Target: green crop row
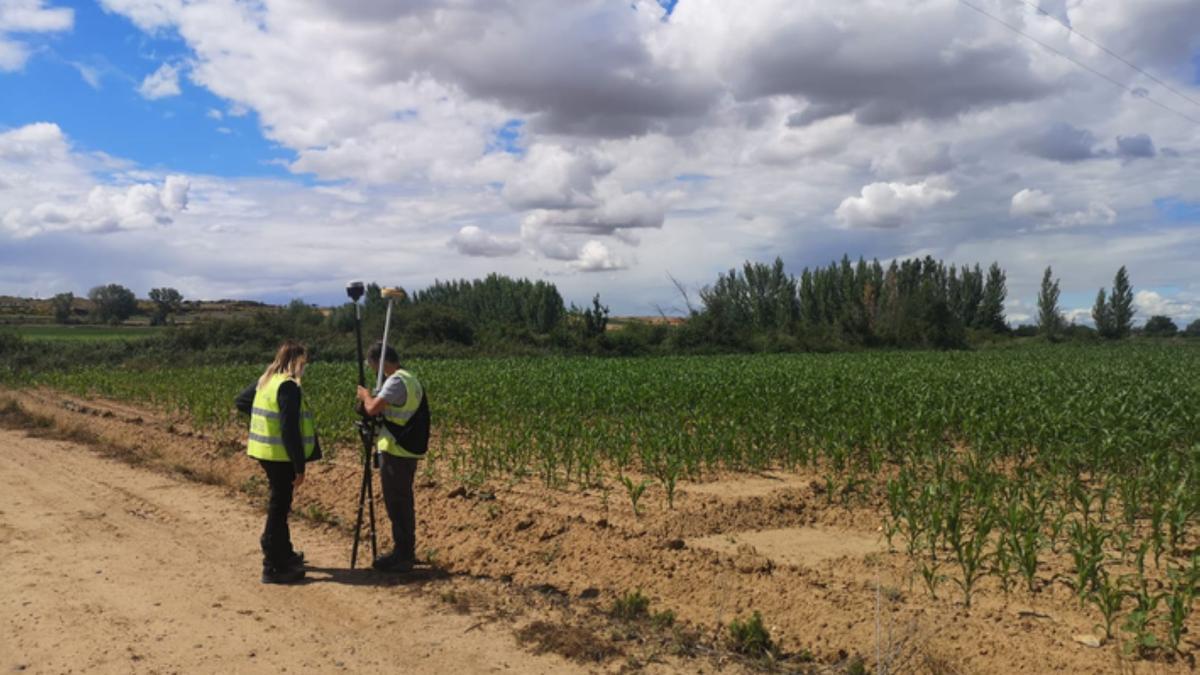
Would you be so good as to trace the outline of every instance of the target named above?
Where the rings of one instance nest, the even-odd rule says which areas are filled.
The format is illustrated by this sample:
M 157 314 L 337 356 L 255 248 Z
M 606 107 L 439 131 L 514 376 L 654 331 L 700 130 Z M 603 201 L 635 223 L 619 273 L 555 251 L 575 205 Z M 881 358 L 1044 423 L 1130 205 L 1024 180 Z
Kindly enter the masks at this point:
M 1196 525 L 1200 500 L 1200 345 L 1138 345 L 1047 347 L 974 352 L 877 352 L 861 354 L 680 357 L 633 359 L 551 358 L 419 361 L 409 364 L 427 386 L 437 435 L 431 456 L 468 483 L 501 476 L 537 476 L 551 486 L 624 485 L 636 509 L 649 480 L 661 485 L 670 504 L 677 482 L 722 468 L 811 467 L 826 477 L 828 498 L 886 503 L 886 534 L 911 555 L 932 594 L 948 579 L 968 606 L 982 579 L 994 577 L 1004 589 L 1037 592 L 1051 582 L 1044 563 L 1060 553 L 1073 561 L 1070 582 L 1082 604 L 1093 607 L 1111 637 L 1121 630 L 1131 650 L 1180 649 L 1200 582 Z M 255 378 L 260 368 L 233 366 L 146 371 L 89 369 L 37 376 L 30 382 L 85 394 L 132 400 L 187 415 L 200 425 L 241 424 L 232 410 L 232 397 Z M 345 362 L 313 364 L 303 383 L 324 439 L 345 448 L 355 444 L 353 401 L 356 367 Z

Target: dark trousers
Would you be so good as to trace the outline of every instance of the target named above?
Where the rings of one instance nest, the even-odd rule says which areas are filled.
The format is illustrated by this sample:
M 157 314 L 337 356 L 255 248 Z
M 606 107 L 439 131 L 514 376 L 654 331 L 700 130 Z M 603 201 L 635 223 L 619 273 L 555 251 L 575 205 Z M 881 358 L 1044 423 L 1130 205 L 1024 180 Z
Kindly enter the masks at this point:
M 397 457 L 387 453 L 381 453 L 382 459 L 380 474 L 383 498 L 392 527 L 394 546 L 394 554 L 399 560 L 415 560 L 415 513 L 413 486 L 418 459 Z
M 287 567 L 289 559 L 293 552 L 288 521 L 293 498 L 293 483 L 296 474 L 290 462 L 259 460 L 267 476 L 269 487 L 269 498 L 266 523 L 260 541 L 264 558 L 264 567 L 274 567 L 280 569 Z

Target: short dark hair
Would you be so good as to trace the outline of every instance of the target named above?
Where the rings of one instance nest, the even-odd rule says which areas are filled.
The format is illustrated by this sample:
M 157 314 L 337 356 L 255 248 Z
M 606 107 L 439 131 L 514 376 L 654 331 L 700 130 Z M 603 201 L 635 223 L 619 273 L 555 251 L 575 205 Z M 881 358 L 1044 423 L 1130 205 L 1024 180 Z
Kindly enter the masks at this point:
M 375 362 L 380 362 L 381 353 L 385 355 L 384 362 L 396 365 L 399 365 L 400 361 L 397 351 L 391 345 L 386 346 L 381 342 L 377 342 L 368 350 L 368 360 Z

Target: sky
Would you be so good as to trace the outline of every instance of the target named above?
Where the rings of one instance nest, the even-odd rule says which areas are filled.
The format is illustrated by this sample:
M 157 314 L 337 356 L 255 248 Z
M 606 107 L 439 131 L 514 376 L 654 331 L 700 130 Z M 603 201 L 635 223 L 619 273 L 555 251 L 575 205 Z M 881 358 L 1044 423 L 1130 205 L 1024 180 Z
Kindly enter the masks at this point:
M 115 281 L 143 296 L 153 287 L 172 286 L 189 298 L 340 303 L 352 278 L 419 289 L 438 279 L 477 278 L 493 272 L 554 282 L 568 301 L 584 306 L 595 293 L 620 316 L 681 312 L 685 305 L 675 281 L 696 301 L 701 288 L 741 262 L 781 259 L 792 273 L 848 255 L 886 260 L 928 255 L 961 265 L 997 261 L 1008 273 L 1010 323 L 1031 322 L 1042 271 L 1051 265 L 1068 318 L 1088 324 L 1095 293 L 1125 264 L 1134 283 L 1139 319 L 1164 313 L 1182 324 L 1200 317 L 1200 7 L 1196 0 L 743 0 L 100 0 L 0 0 L 0 294 L 43 297 Z

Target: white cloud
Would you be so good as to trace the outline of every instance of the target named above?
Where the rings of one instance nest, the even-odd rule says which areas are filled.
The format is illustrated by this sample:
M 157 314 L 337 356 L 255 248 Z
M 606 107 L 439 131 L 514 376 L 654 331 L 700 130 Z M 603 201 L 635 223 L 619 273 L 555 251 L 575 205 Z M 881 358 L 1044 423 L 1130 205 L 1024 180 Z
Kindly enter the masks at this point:
M 480 257 L 499 257 L 515 255 L 521 248 L 521 243 L 516 240 L 500 238 L 484 231 L 477 226 L 469 225 L 462 228 L 450 241 L 451 246 L 464 255 Z
M 1025 188 L 1012 196 L 1010 208 L 1010 214 L 1015 217 L 1032 217 L 1043 218 L 1054 214 L 1054 201 L 1052 196 L 1036 188 Z
M 190 182 L 185 176 L 175 175 L 168 175 L 165 180 L 161 191 L 160 200 L 164 209 L 170 212 L 180 212 L 187 208 L 188 198 L 188 193 L 190 189 Z
M 1134 294 L 1134 305 L 1138 312 L 1140 320 L 1144 321 L 1155 315 L 1163 315 L 1174 319 L 1182 328 L 1190 321 L 1200 317 L 1200 303 L 1165 297 L 1158 292 L 1147 290 L 1140 290 Z
M 851 254 L 886 258 L 918 252 L 961 262 L 997 260 L 1009 270 L 1013 294 L 1029 294 L 1050 262 L 1065 284 L 1095 288 L 1095 268 L 1109 277 L 1121 263 L 1162 287 L 1191 288 L 1198 245 L 1160 214 L 1157 198 L 1200 203 L 1200 143 L 1193 125 L 1134 96 L 1113 96 L 1113 86 L 951 0 L 819 2 L 683 0 L 666 22 L 658 3 L 533 0 L 308 1 L 297 3 L 101 0 L 106 10 L 123 15 L 154 36 L 177 39 L 187 51 L 170 62 L 218 99 L 221 117 L 248 116 L 267 140 L 295 158 L 286 167 L 307 177 L 303 184 L 191 178 L 188 209 L 172 216 L 171 234 L 187 231 L 192 250 L 217 260 L 229 234 L 278 239 L 288 223 L 302 223 L 303 240 L 283 236 L 291 256 L 325 255 L 324 266 L 359 264 L 343 247 L 350 227 L 362 227 L 381 252 L 416 251 L 410 271 L 425 281 L 450 269 L 553 278 L 582 301 L 599 289 L 643 309 L 676 299 L 664 270 L 697 287 L 746 258 L 762 260 L 782 252 L 790 270 Z M 1191 55 L 1200 49 L 1200 4 L 1192 0 L 1118 1 L 1105 4 L 1058 2 L 1053 10 L 1079 29 L 1190 92 Z M 0 170 L 0 214 L 83 200 L 96 185 L 125 192 L 142 183 L 163 189 L 165 175 L 64 145 L 65 161 L 32 160 Z M 1005 20 L 1088 64 L 1109 58 L 1036 10 L 1013 3 L 993 7 Z M 519 228 L 522 255 L 472 256 L 468 226 L 487 236 Z M 230 291 L 234 273 L 214 262 L 196 263 L 187 272 L 197 286 Z M 602 277 L 578 274 L 589 241 L 605 246 L 606 256 L 591 246 L 587 266 L 625 269 Z M 315 283 L 306 271 L 292 278 L 278 277 L 245 288 L 277 288 Z M 162 231 L 154 227 L 87 242 L 137 237 L 149 242 Z M 1134 71 L 1110 73 L 1132 87 L 1148 86 Z
M 30 55 L 30 48 L 25 42 L 12 38 L 13 33 L 52 33 L 72 30 L 74 15 L 72 8 L 46 7 L 44 0 L 5 0 L 0 6 L 0 72 L 12 72 L 22 70 Z
M 862 187 L 861 196 L 847 198 L 838 206 L 835 215 L 843 225 L 854 228 L 859 227 L 884 228 L 897 227 L 907 221 L 914 212 L 926 209 L 951 199 L 957 194 L 954 190 L 939 182 L 931 180 L 913 184 L 893 183 L 875 183 Z
M 593 206 L 596 202 L 595 189 L 596 180 L 612 170 L 611 165 L 590 154 L 584 153 L 578 156 L 559 146 L 539 144 L 530 148 L 528 154 L 505 185 L 503 192 L 505 199 L 516 209 L 564 209 Z
M 65 137 L 59 127 L 54 123 L 38 122 L 0 133 L 0 160 L 11 162 L 20 162 L 51 159 L 64 157 L 68 149 Z
M 102 83 L 102 76 L 100 70 L 95 67 L 85 64 L 77 62 L 72 62 L 69 64 L 78 71 L 82 79 L 93 89 L 100 90 Z
M 135 230 L 169 225 L 188 205 L 190 179 L 180 175 L 167 175 L 149 182 L 135 171 L 121 176 L 117 182 L 102 182 L 94 176 L 94 171 L 114 166 L 105 159 L 73 152 L 59 126 L 48 123 L 37 123 L 0 133 L 0 183 L 13 187 L 0 192 L 0 226 L 14 237 L 28 237 L 49 232 L 77 232 L 96 233 Z
M 1116 222 L 1117 212 L 1108 205 L 1100 202 L 1091 202 L 1086 208 L 1058 215 L 1053 222 L 1045 227 L 1058 227 L 1062 228 L 1092 226 L 1110 226 Z
M 949 143 L 939 143 L 931 145 L 921 145 L 915 146 L 901 145 L 882 157 L 872 159 L 872 170 L 878 174 L 906 177 L 946 173 L 952 170 L 957 164 L 953 157 Z
M 145 77 L 138 89 L 139 94 L 146 99 L 153 100 L 180 95 L 181 91 L 179 83 L 179 72 L 176 67 L 168 63 L 164 63 L 156 71 Z
M 144 229 L 171 225 L 174 216 L 186 208 L 190 183 L 184 176 L 167 176 L 161 187 L 151 183 L 141 183 L 128 186 L 94 186 L 83 199 L 80 195 L 69 195 L 60 201 L 40 202 L 27 209 L 10 208 L 0 220 L 5 229 L 17 237 L 27 237 L 48 232 L 73 231 L 88 233 L 101 233 Z
M 1064 319 L 1068 324 L 1085 325 L 1094 325 L 1094 321 L 1091 308 L 1071 308 L 1061 312 Z
M 628 265 L 622 260 L 613 254 L 605 244 L 596 240 L 590 240 L 583 245 L 577 261 L 572 265 L 577 269 L 584 272 L 592 272 L 611 271 L 623 269 Z
M 1009 212 L 1011 216 L 1019 218 L 1034 218 L 1040 222 L 1035 229 L 1042 230 L 1094 226 L 1110 226 L 1116 222 L 1117 212 L 1107 204 L 1097 201 L 1090 202 L 1086 208 L 1070 211 L 1056 210 L 1054 197 L 1038 189 L 1026 188 L 1013 195 Z

